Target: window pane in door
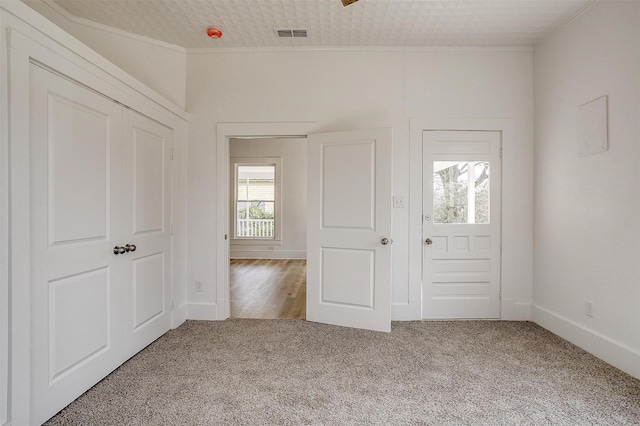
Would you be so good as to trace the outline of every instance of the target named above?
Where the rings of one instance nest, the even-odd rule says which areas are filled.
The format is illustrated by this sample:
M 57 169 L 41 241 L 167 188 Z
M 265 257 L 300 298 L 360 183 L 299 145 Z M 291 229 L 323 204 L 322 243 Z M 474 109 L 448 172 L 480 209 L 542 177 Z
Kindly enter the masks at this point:
M 474 173 L 473 177 L 474 181 L 473 185 L 475 190 L 475 223 L 482 224 L 486 224 L 490 223 L 490 185 L 489 162 L 481 162 L 469 163 L 474 165 Z
M 434 223 L 443 224 L 467 224 L 472 223 L 485 224 L 489 223 L 490 201 L 490 195 L 489 162 L 483 161 L 435 161 L 433 171 L 433 203 L 434 209 L 433 213 Z

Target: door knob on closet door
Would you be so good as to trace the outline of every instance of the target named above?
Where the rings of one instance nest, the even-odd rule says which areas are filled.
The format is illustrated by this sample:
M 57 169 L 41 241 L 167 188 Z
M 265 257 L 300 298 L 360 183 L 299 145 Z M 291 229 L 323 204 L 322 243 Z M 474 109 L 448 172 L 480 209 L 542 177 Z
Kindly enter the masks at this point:
M 136 251 L 137 248 L 136 245 L 132 244 L 126 244 L 125 246 L 125 250 L 128 252 L 132 252 Z
M 381 243 L 383 245 L 387 245 L 391 243 L 392 245 L 393 241 L 392 239 L 389 239 L 385 237 L 386 238 L 382 238 Z
M 425 244 L 428 245 L 434 244 L 433 243 L 432 239 L 428 238 L 425 240 Z
M 115 255 L 124 254 L 127 250 L 124 248 L 126 247 L 119 246 L 115 246 L 113 250 L 113 251 Z

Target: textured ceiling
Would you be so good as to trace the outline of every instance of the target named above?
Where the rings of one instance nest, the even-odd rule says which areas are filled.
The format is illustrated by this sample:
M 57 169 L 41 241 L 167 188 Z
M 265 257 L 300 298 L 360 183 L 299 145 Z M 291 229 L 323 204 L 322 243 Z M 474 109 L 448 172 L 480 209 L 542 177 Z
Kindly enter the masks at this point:
M 72 15 L 129 32 L 187 48 L 258 47 L 275 47 L 294 46 L 303 47 L 436 46 L 530 46 L 542 41 L 592 2 L 591 0 L 459 0 L 441 1 L 419 0 L 363 0 L 344 8 L 340 0 L 53 0 Z M 277 37 L 274 29 L 308 29 L 308 37 L 283 39 Z M 223 38 L 217 40 L 208 38 L 205 33 L 207 26 L 216 26 L 224 32 Z

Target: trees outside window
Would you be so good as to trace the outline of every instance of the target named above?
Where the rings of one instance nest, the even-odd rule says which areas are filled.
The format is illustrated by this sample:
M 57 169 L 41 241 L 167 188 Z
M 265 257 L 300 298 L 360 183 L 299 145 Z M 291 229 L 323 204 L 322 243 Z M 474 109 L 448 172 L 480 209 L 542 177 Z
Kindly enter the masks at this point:
M 434 208 L 433 215 L 434 223 L 472 223 L 485 224 L 489 223 L 490 204 L 489 183 L 489 162 L 484 161 L 478 162 L 435 161 L 434 166 L 433 184 L 434 188 L 433 198 Z

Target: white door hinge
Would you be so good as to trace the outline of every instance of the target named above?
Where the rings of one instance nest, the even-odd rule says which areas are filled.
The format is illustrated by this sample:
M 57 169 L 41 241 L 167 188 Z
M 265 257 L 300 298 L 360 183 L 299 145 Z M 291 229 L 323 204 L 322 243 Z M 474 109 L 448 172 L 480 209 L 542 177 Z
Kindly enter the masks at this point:
M 174 160 L 174 151 L 172 148 L 171 155 L 170 159 L 173 160 Z
M 174 310 L 174 300 L 171 300 L 171 310 Z
M 499 155 L 502 159 L 503 153 L 503 148 L 500 148 L 499 153 Z
M 173 235 L 174 233 L 174 226 L 172 223 L 170 226 L 170 235 Z
M 500 290 L 499 295 L 499 299 L 502 300 L 502 293 Z

